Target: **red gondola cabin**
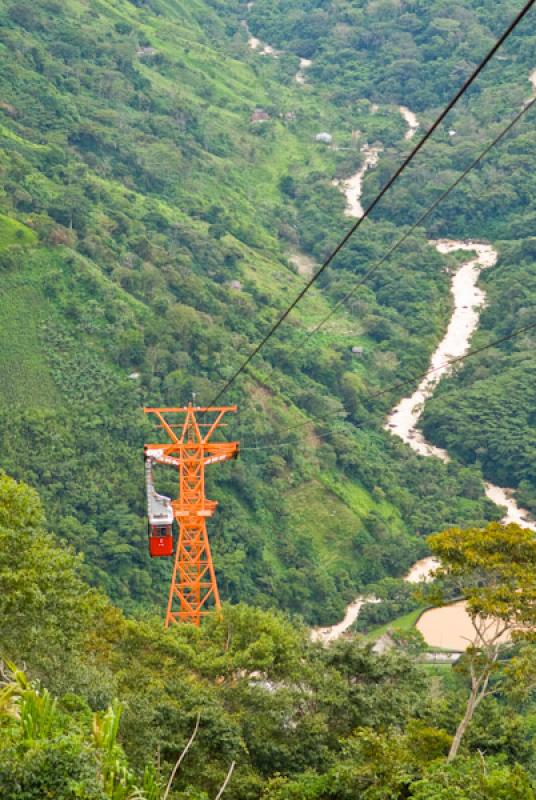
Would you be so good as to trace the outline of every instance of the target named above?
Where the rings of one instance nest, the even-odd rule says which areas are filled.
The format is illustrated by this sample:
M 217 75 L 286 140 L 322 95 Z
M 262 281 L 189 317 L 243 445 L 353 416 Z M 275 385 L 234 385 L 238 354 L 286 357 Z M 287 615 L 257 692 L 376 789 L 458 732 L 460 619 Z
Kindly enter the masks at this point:
M 171 525 L 150 525 L 148 529 L 149 535 L 149 552 L 151 557 L 156 557 L 169 556 L 173 555 L 173 537 Z
M 173 538 L 172 527 L 174 516 L 170 498 L 157 493 L 154 486 L 152 471 L 153 459 L 145 457 L 145 466 L 147 495 L 149 552 L 151 557 L 168 557 L 173 555 Z

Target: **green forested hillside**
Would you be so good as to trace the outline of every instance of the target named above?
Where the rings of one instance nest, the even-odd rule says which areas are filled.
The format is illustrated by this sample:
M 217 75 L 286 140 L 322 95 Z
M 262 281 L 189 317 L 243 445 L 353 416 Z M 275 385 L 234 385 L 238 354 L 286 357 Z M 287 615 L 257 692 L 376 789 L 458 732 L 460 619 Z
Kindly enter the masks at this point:
M 243 3 L 167 0 L 37 0 L 19 0 L 0 7 L 1 286 L 0 327 L 0 466 L 36 487 L 46 503 L 48 520 L 63 539 L 85 554 L 84 574 L 128 610 L 161 602 L 168 566 L 149 562 L 145 550 L 141 445 L 153 436 L 140 411 L 144 404 L 185 403 L 195 390 L 198 401 L 207 401 L 305 281 L 288 259 L 297 246 L 319 260 L 347 227 L 343 197 L 330 181 L 353 172 L 362 158 L 351 133 L 384 146 L 380 167 L 366 178 L 365 191 L 370 193 L 408 146 L 396 104 L 409 99 L 391 90 L 382 95 L 383 75 L 369 69 L 366 89 L 338 69 L 323 71 L 312 32 L 310 51 L 282 38 L 300 8 L 313 19 L 330 11 L 326 4 L 255 4 L 250 13 L 251 30 L 283 49 L 278 58 L 262 56 L 248 48 Z M 500 87 L 478 103 L 469 124 L 472 138 L 437 142 L 421 166 L 423 174 L 394 193 L 381 218 L 365 228 L 227 399 L 240 403 L 240 417 L 229 431 L 243 442 L 242 461 L 213 473 L 209 492 L 222 503 L 211 529 L 223 597 L 293 610 L 311 621 L 332 621 L 361 586 L 400 573 L 425 549 L 419 536 L 452 523 L 478 524 L 501 513 L 484 498 L 479 463 L 460 451 L 468 467 L 420 459 L 381 430 L 382 414 L 399 398 L 386 396 L 374 406 L 366 398 L 374 390 L 422 371 L 445 326 L 450 304 L 445 263 L 420 231 L 323 332 L 304 343 L 303 330 L 315 323 L 394 238 L 414 208 L 429 199 L 426 180 L 433 156 L 444 160 L 435 189 L 486 136 L 477 126 L 510 111 L 531 88 L 517 83 L 530 58 L 525 54 L 499 73 Z M 457 59 L 447 35 L 435 31 L 432 44 L 440 55 L 417 109 L 437 106 L 454 80 L 450 63 Z M 501 175 L 510 188 L 512 220 L 524 199 L 515 195 L 533 134 L 520 127 Z M 330 414 L 336 421 L 332 435 L 285 433 L 295 423 Z M 314 55 L 306 86 L 294 82 L 299 56 Z M 505 237 L 502 210 L 497 206 L 485 234 Z M 451 207 L 454 235 L 485 232 L 468 218 L 463 232 Z M 351 18 L 325 31 L 326 46 L 338 51 L 336 38 Z M 337 147 L 325 148 L 313 139 L 323 129 L 332 132 Z M 427 16 L 414 45 L 423 48 L 432 34 Z M 485 44 L 501 22 L 495 13 L 482 39 Z M 270 118 L 261 124 L 250 121 L 255 108 L 263 108 Z M 395 47 L 387 33 L 383 48 L 374 48 L 375 58 Z M 525 31 L 516 52 L 525 53 L 531 41 Z M 280 39 L 268 24 L 276 13 L 280 22 Z M 365 348 L 362 359 L 350 355 L 355 344 Z M 383 28 L 397 30 L 390 11 Z M 524 238 L 524 216 L 514 236 Z M 369 99 L 382 104 L 374 114 Z
M 161 627 L 171 564 L 147 557 L 142 444 L 158 436 L 141 413 L 144 406 L 210 401 L 349 226 L 343 195 L 334 182 L 352 175 L 363 162 L 363 144 L 380 148 L 379 163 L 364 176 L 364 204 L 383 185 L 411 146 L 399 105 L 417 113 L 421 133 L 521 6 L 516 0 L 254 0 L 8 0 L 0 4 L 0 798 L 12 800 L 217 800 L 227 775 L 226 799 L 264 800 L 536 800 L 534 538 L 516 526 L 488 525 L 503 512 L 484 497 L 484 478 L 515 489 L 518 500 L 536 513 L 535 331 L 472 357 L 439 385 L 424 409 L 426 438 L 449 450 L 450 462 L 421 457 L 383 428 L 386 413 L 419 381 L 451 313 L 450 276 L 464 254 L 440 256 L 430 239 L 486 239 L 499 251 L 497 264 L 480 275 L 488 300 L 472 343 L 477 348 L 536 321 L 534 110 L 314 337 L 307 335 L 534 93 L 535 9 L 394 188 L 225 397 L 241 409 L 224 435 L 241 441 L 241 458 L 209 472 L 207 494 L 221 503 L 209 529 L 224 609 L 201 626 Z M 461 598 L 515 630 L 513 643 L 474 644 L 461 658 L 427 646 L 415 626 L 422 607 Z M 340 620 L 346 602 L 365 590 L 369 598 L 352 633 L 326 648 L 313 640 L 307 626 Z M 400 577 L 430 547 L 443 566 L 438 580 L 417 595 Z M 175 475 L 161 471 L 157 488 L 172 495 Z M 315 140 L 319 132 L 330 132 L 330 146 Z
M 513 0 L 497 3 L 492 0 L 378 0 L 374 2 L 352 2 L 348 0 L 256 0 L 248 17 L 252 31 L 263 39 L 296 54 L 313 60 L 310 70 L 311 80 L 328 84 L 336 90 L 335 101 L 342 104 L 366 98 L 378 103 L 402 103 L 419 112 L 427 112 L 445 103 L 495 42 L 497 38 L 523 6 Z M 478 95 L 483 87 L 494 87 L 497 83 L 525 81 L 534 67 L 533 53 L 535 25 L 529 14 L 521 27 L 516 30 L 504 51 L 485 73 L 474 92 Z M 235 8 L 239 5 L 231 0 L 228 5 Z
M 391 651 L 379 655 L 359 636 L 326 648 L 311 642 L 307 629 L 279 612 L 268 612 L 242 605 L 224 606 L 224 615 L 212 616 L 203 627 L 175 626 L 164 632 L 159 618 L 127 619 L 108 599 L 82 581 L 79 561 L 63 542 L 45 531 L 43 511 L 36 492 L 0 474 L 0 794 L 4 800 L 165 800 L 205 800 L 215 798 L 233 762 L 234 767 L 225 796 L 243 800 L 374 800 L 381 798 L 424 800 L 455 797 L 461 800 L 534 800 L 535 762 L 534 738 L 533 645 L 519 645 L 507 655 L 510 678 L 480 704 L 457 759 L 447 764 L 446 756 L 463 709 L 469 680 L 462 664 L 455 668 L 424 663 L 418 635 L 400 635 Z M 194 732 L 194 738 L 166 794 L 165 789 L 170 773 Z

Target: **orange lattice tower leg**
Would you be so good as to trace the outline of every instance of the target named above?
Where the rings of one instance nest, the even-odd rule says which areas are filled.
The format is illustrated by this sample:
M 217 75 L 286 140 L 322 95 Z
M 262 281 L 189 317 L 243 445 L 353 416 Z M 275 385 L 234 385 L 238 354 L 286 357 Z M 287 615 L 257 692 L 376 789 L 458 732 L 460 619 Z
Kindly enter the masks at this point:
M 190 517 L 179 521 L 179 535 L 169 596 L 165 624 L 167 628 L 172 622 L 188 622 L 199 625 L 202 617 L 210 613 L 209 600 L 218 610 L 221 606 L 215 571 L 213 565 L 205 519 Z

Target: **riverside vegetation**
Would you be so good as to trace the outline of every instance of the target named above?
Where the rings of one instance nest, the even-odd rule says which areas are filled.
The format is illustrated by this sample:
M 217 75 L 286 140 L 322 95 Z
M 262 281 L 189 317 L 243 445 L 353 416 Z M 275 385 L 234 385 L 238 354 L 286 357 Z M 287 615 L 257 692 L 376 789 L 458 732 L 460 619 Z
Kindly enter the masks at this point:
M 141 445 L 154 436 L 140 412 L 141 405 L 209 400 L 303 283 L 289 259 L 297 250 L 319 263 L 347 227 L 344 198 L 336 185 L 363 166 L 362 144 L 382 148 L 377 166 L 364 176 L 364 205 L 410 147 L 400 105 L 417 112 L 422 130 L 517 10 L 517 3 L 468 0 L 355 3 L 294 0 L 248 5 L 230 0 L 65 0 L 19 0 L 0 7 L 0 293 L 0 466 L 37 489 L 46 510 L 46 521 L 34 490 L 3 475 L 0 509 L 2 536 L 0 579 L 3 687 L 0 698 L 3 795 L 10 798 L 66 797 L 162 800 L 168 775 L 201 716 L 195 742 L 178 771 L 171 798 L 214 798 L 234 761 L 229 796 L 240 798 L 417 798 L 529 800 L 534 794 L 532 647 L 519 642 L 491 670 L 456 759 L 446 762 L 466 707 L 466 691 L 482 652 L 469 653 L 456 670 L 421 664 L 419 636 L 399 634 L 393 651 L 381 657 L 359 638 L 325 648 L 311 643 L 302 623 L 331 624 L 357 593 L 368 589 L 382 599 L 361 625 L 371 627 L 413 608 L 415 601 L 399 579 L 427 550 L 426 535 L 448 528 L 483 529 L 503 513 L 485 497 L 483 478 L 514 489 L 522 505 L 535 512 L 534 335 L 522 336 L 470 360 L 441 384 L 422 415 L 425 438 L 452 454 L 450 463 L 421 458 L 382 429 L 385 415 L 401 397 L 388 395 L 370 402 L 369 394 L 424 371 L 450 313 L 449 273 L 465 256 L 438 254 L 428 239 L 485 237 L 499 253 L 498 263 L 480 276 L 488 298 L 473 345 L 485 344 L 533 320 L 534 276 L 534 125 L 524 123 L 316 336 L 303 337 L 400 234 L 530 96 L 536 26 L 534 12 L 412 167 L 232 392 L 241 414 L 228 433 L 243 442 L 242 460 L 209 477 L 209 494 L 222 502 L 211 534 L 222 594 L 235 604 L 201 630 L 162 631 L 154 615 L 167 588 L 168 565 L 149 563 L 145 553 Z M 277 49 L 277 58 L 248 48 L 245 17 L 252 34 Z M 328 416 L 334 421 L 287 433 L 297 422 Z M 319 131 L 330 131 L 333 147 L 314 141 Z M 295 80 L 302 59 L 309 60 L 304 84 Z M 253 110 L 262 107 L 269 119 L 252 122 Z

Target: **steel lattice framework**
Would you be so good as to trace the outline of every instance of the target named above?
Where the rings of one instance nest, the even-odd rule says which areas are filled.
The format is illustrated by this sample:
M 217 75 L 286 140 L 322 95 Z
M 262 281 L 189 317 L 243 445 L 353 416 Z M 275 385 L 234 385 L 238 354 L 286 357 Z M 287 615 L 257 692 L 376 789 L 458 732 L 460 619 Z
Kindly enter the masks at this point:
M 202 617 L 210 613 L 209 605 L 213 604 L 217 610 L 221 606 L 206 524 L 206 519 L 214 515 L 218 501 L 208 500 L 205 495 L 205 467 L 237 457 L 239 449 L 238 442 L 213 441 L 213 436 L 221 426 L 224 415 L 229 412 L 236 412 L 237 406 L 217 407 L 195 407 L 191 404 L 184 408 L 144 408 L 145 413 L 154 414 L 171 441 L 163 444 L 149 444 L 145 446 L 145 455 L 156 462 L 174 467 L 178 470 L 179 482 L 179 498 L 172 501 L 173 511 L 179 530 L 165 623 L 166 628 L 172 623 L 191 623 L 199 625 Z M 203 415 L 203 423 L 198 420 L 198 413 Z

